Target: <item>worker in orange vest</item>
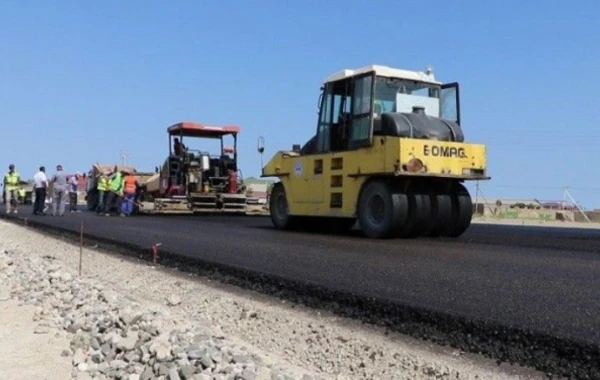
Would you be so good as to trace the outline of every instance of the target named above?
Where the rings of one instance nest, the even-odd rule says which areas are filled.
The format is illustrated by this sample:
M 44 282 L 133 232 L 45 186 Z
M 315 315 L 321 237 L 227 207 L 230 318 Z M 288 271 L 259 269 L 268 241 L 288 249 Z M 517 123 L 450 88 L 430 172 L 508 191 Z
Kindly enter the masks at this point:
M 124 178 L 123 199 L 121 205 L 121 216 L 130 216 L 132 213 L 136 195 L 137 189 L 139 185 L 136 178 L 135 174 L 128 173 Z

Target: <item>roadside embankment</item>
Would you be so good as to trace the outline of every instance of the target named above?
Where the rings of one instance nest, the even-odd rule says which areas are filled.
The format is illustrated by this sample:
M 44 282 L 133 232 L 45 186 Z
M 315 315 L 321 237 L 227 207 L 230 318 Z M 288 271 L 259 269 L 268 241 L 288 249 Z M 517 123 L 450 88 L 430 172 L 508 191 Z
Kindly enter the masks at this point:
M 303 379 L 541 379 L 543 374 L 514 366 L 498 366 L 492 361 L 451 349 L 420 342 L 407 337 L 271 298 L 172 270 L 158 268 L 87 248 L 82 249 L 82 277 L 78 275 L 80 247 L 44 235 L 31 229 L 0 221 L 0 315 L 2 337 L 10 337 L 18 318 L 30 348 L 36 347 L 41 366 L 48 365 L 44 372 L 29 373 L 31 360 L 21 342 L 2 338 L 0 354 L 11 345 L 19 349 L 12 353 L 10 365 L 0 365 L 0 378 L 60 378 L 66 373 L 77 379 L 195 379 Z

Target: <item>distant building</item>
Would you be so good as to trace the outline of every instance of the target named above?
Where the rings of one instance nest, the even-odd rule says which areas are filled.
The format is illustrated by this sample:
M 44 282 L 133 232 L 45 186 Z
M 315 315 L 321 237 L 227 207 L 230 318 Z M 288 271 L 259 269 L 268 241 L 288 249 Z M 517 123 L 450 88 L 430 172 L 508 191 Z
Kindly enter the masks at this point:
M 558 210 L 574 210 L 576 207 L 563 200 L 558 201 L 552 200 L 526 199 L 489 198 L 480 197 L 472 200 L 474 204 L 477 204 L 477 209 L 489 206 L 509 208 L 533 209 Z

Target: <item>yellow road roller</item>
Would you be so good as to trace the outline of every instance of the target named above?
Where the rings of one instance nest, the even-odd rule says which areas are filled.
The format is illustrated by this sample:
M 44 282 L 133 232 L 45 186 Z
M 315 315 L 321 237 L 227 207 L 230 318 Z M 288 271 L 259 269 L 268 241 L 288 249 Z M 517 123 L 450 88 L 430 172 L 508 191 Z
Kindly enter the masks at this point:
M 363 233 L 370 238 L 459 237 L 470 227 L 473 211 L 471 196 L 463 184 L 466 180 L 490 180 L 486 168 L 486 148 L 483 144 L 466 143 L 460 121 L 459 83 L 444 84 L 436 80 L 432 68 L 421 71 L 411 71 L 379 65 L 371 65 L 363 68 L 342 70 L 326 78 L 321 90 L 316 134 L 303 146 L 295 145 L 288 151 L 278 151 L 262 169 L 261 177 L 275 177 L 279 179 L 272 189 L 269 201 L 270 215 L 276 229 L 313 229 L 323 232 L 343 232 L 353 227 L 357 220 Z M 259 152 L 264 152 L 264 137 L 259 139 Z

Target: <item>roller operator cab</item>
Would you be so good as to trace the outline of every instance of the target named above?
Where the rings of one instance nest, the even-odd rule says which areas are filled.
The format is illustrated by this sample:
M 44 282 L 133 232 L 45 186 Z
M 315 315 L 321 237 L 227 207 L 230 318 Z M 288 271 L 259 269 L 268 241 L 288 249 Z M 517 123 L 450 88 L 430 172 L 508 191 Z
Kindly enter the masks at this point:
M 459 87 L 457 83 L 443 84 L 435 80 L 431 68 L 422 73 L 375 65 L 367 67 L 335 73 L 326 79 L 320 94 L 317 133 L 302 147 L 296 146 L 290 151 L 278 151 L 263 168 L 262 177 L 279 177 L 270 195 L 270 213 L 274 225 L 279 229 L 311 228 L 340 231 L 349 229 L 358 221 L 363 232 L 373 238 L 432 236 L 459 237 L 470 225 L 473 212 L 470 194 L 461 182 L 468 180 L 487 180 L 485 145 L 465 143 L 460 120 Z

